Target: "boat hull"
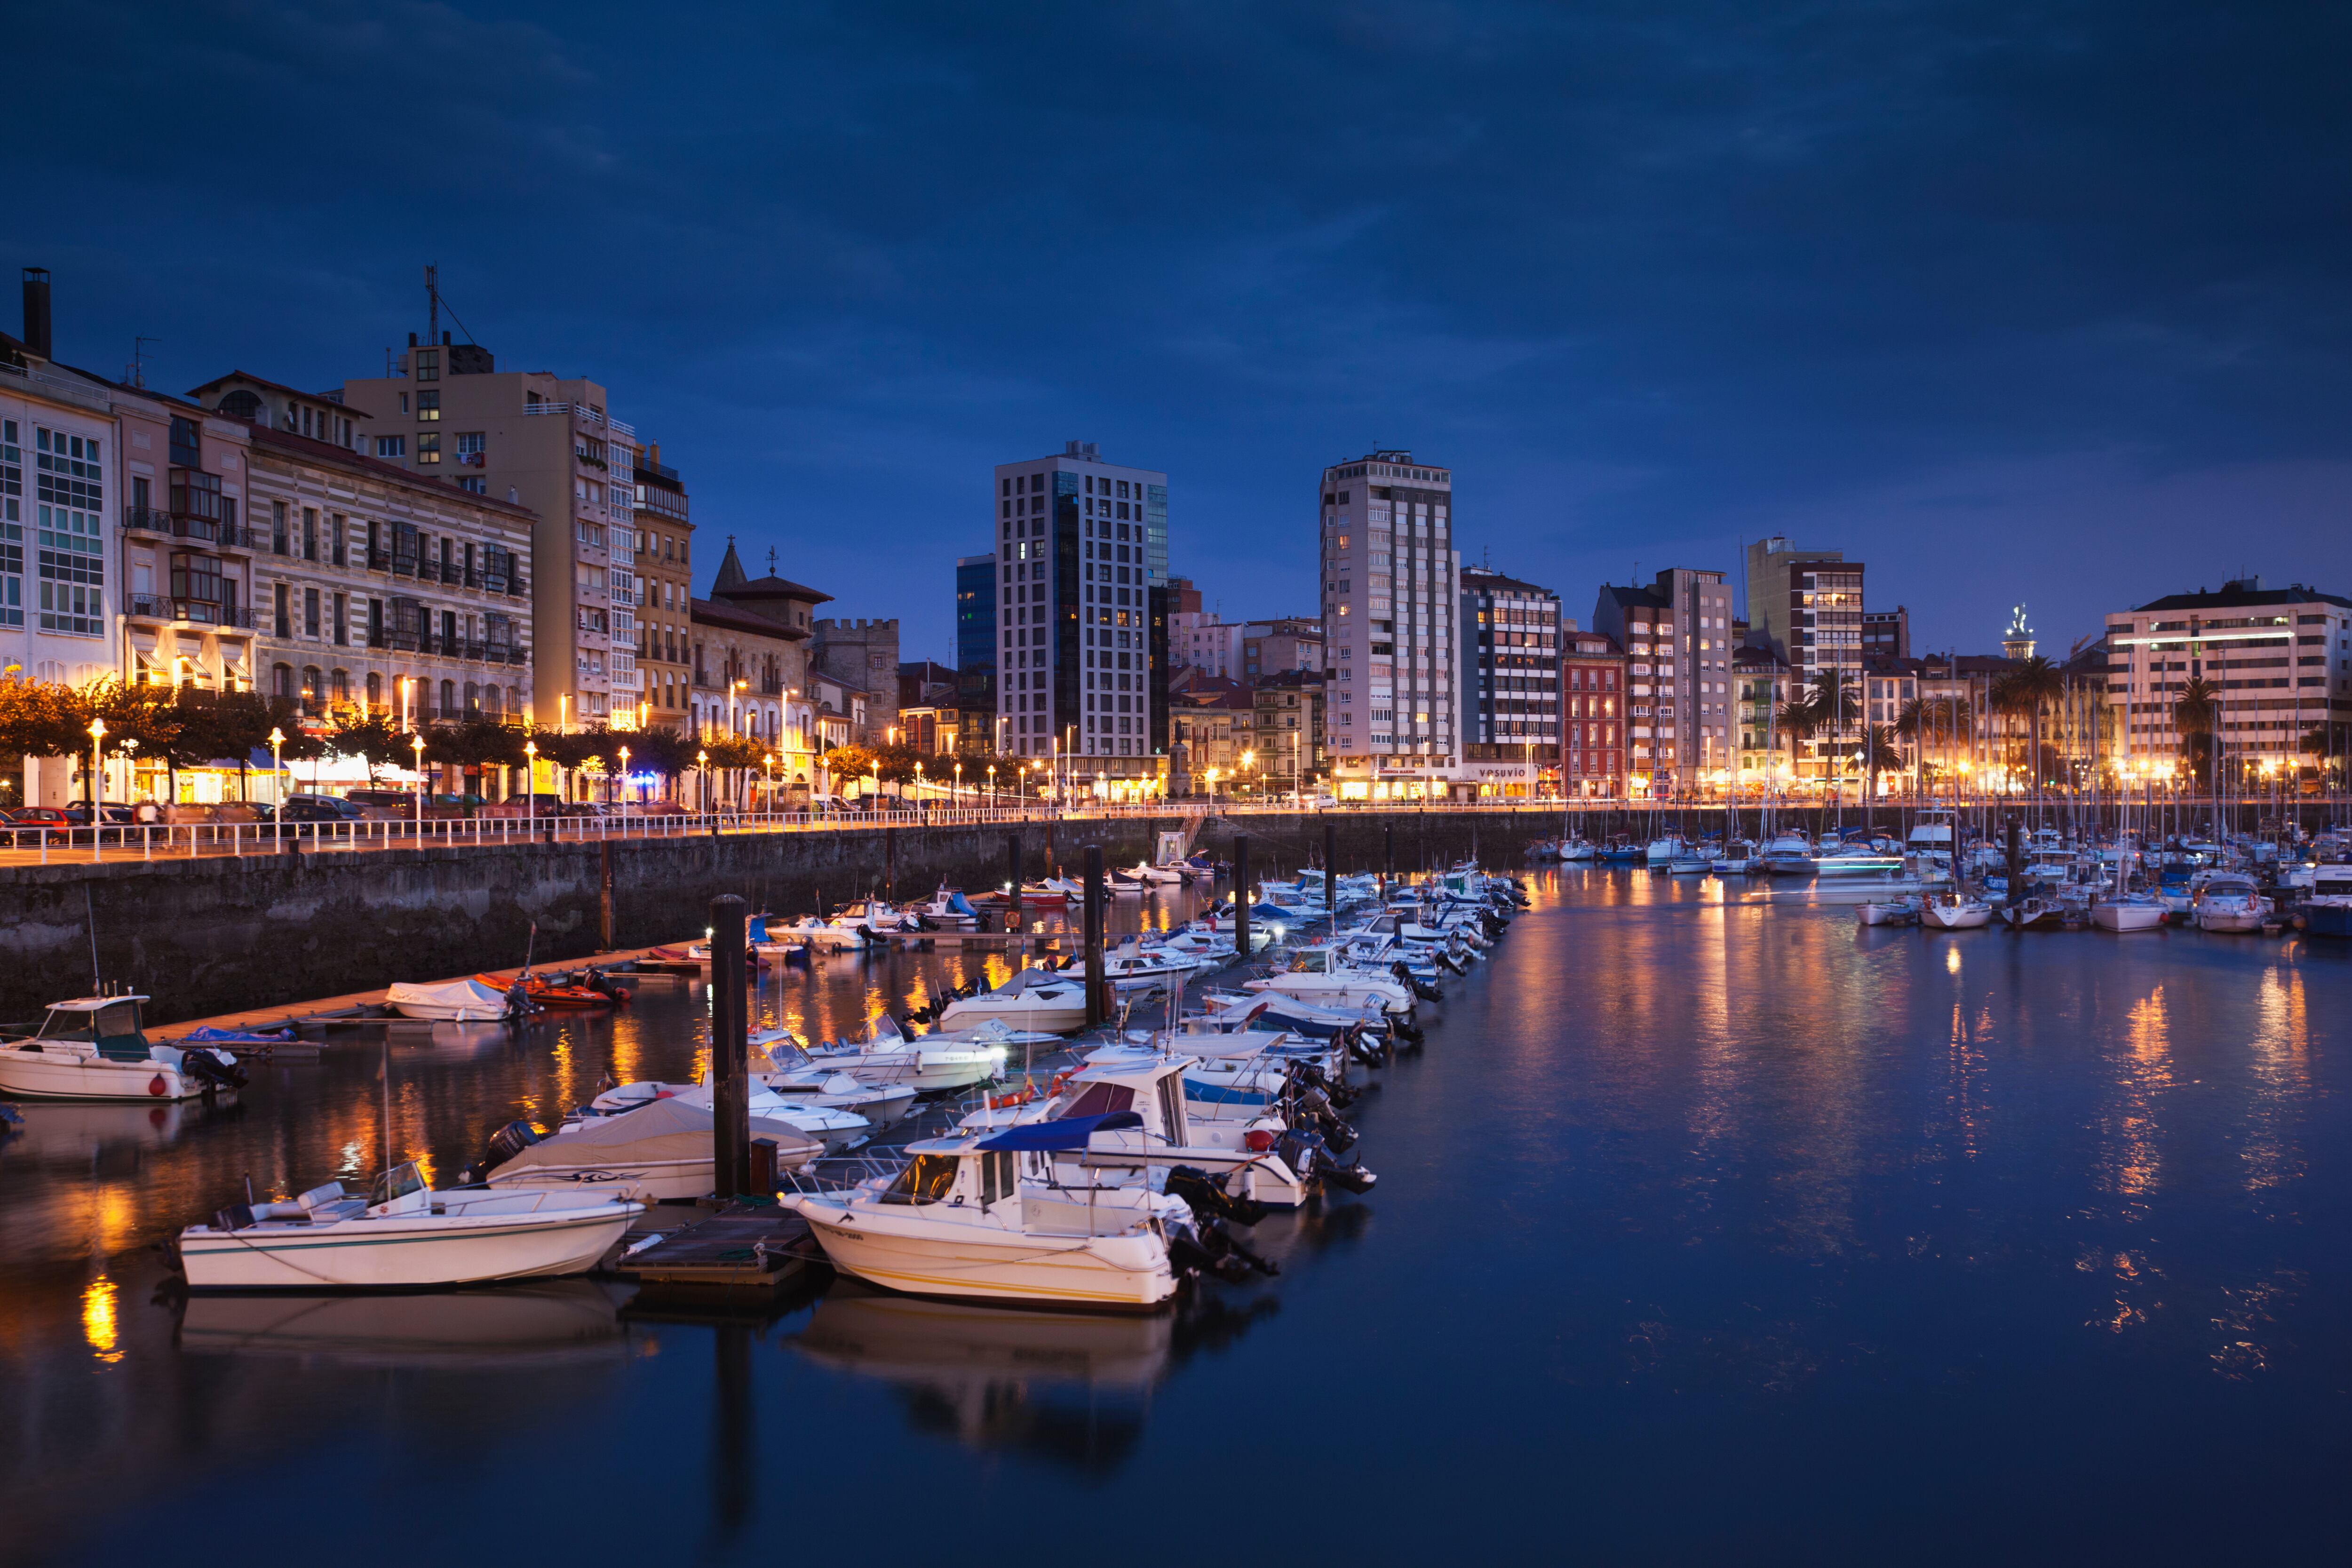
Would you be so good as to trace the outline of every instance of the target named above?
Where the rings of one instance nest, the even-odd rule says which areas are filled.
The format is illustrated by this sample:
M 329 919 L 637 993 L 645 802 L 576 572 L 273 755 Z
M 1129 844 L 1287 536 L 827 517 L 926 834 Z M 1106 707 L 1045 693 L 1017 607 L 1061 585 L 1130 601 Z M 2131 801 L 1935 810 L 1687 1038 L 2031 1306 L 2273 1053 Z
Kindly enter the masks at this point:
M 0 1092 L 14 1098 L 58 1100 L 174 1101 L 198 1098 L 203 1085 L 165 1064 L 155 1062 L 119 1062 L 47 1051 L 35 1052 L 9 1049 L 0 1051 Z
M 1965 930 L 1984 928 L 1990 922 L 1991 911 L 1988 905 L 1946 906 L 1930 903 L 1923 907 L 1920 917 L 1922 924 L 1932 929 L 1944 930 Z
M 835 1267 L 867 1283 L 909 1294 L 951 1300 L 1007 1302 L 1103 1311 L 1151 1311 L 1166 1303 L 1177 1289 L 1163 1244 L 1149 1233 L 1096 1237 L 1040 1236 L 1014 1230 L 989 1231 L 984 1226 L 877 1214 L 862 1205 L 854 1214 L 840 1205 L 803 1199 L 795 1205 Z
M 415 1215 L 307 1226 L 258 1226 L 230 1232 L 194 1226 L 180 1237 L 180 1255 L 192 1289 L 420 1289 L 583 1273 L 618 1241 L 639 1205 L 599 1200 L 593 1207 L 541 1213 L 470 1215 L 457 1222 Z M 510 1194 L 519 1200 L 543 1196 L 525 1190 Z
M 992 1021 L 1018 1029 L 1059 1034 L 1083 1029 L 1087 1022 L 1084 1002 L 1019 1005 L 986 994 L 957 1000 L 938 1020 L 939 1030 L 950 1033 L 974 1029 Z
M 2130 904 L 2101 903 L 2092 909 L 2092 922 L 2099 929 L 2120 933 L 2158 929 L 2164 921 L 2166 911 L 2161 904 Z

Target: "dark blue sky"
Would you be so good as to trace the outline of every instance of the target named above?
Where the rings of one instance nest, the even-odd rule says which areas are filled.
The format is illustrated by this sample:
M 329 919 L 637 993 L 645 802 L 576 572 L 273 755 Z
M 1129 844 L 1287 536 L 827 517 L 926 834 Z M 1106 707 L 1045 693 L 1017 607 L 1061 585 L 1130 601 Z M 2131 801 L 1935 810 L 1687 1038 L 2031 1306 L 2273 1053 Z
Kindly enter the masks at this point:
M 710 565 L 722 533 L 838 597 L 841 614 L 904 616 L 907 655 L 949 656 L 952 556 L 987 547 L 989 467 L 1082 439 L 1171 475 L 1172 563 L 1233 616 L 1313 610 L 1316 470 L 1382 443 L 1454 467 L 1465 552 L 1556 587 L 1584 617 L 1600 581 L 1675 563 L 1738 571 L 1738 541 L 1778 531 L 1868 560 L 1872 605 L 1909 604 L 1920 645 L 1990 649 L 2014 599 L 2059 651 L 2116 606 L 2245 571 L 2352 592 L 2350 10 L 2148 4 L 1078 5 L 604 5 L 78 3 L 12 13 L 14 199 L 0 218 L 0 262 L 55 270 L 60 355 L 111 371 L 153 334 L 155 384 L 183 389 L 234 365 L 304 385 L 371 372 L 420 320 L 423 262 L 502 366 L 593 374 L 688 478 Z

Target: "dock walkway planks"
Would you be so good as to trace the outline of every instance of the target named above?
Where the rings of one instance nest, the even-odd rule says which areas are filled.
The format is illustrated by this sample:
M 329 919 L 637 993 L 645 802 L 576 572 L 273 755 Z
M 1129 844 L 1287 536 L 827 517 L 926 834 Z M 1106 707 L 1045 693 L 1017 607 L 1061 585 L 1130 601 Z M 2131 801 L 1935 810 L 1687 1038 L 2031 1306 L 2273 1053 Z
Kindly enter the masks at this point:
M 805 1272 L 812 1262 L 822 1258 L 806 1223 L 795 1214 L 769 1204 L 733 1203 L 641 1251 L 620 1259 L 614 1272 L 635 1279 L 647 1290 L 697 1292 L 776 1292 Z

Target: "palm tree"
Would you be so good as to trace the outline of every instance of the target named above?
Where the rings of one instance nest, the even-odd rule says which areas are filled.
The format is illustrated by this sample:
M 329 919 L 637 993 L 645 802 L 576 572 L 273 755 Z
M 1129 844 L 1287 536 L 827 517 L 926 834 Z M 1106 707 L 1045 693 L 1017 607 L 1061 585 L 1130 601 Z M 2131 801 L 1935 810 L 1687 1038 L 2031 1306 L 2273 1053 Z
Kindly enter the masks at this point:
M 2173 722 L 2188 751 L 2191 774 L 2196 771 L 2199 737 L 2202 737 L 2209 780 L 2209 791 L 2214 797 L 2218 813 L 2218 747 L 2214 742 L 2219 731 L 2221 705 L 2220 689 L 2201 677 L 2191 678 L 2182 685 L 2173 706 Z
M 1790 775 L 1796 777 L 1800 742 L 1811 735 L 1819 721 L 1819 714 L 1811 700 L 1791 699 L 1781 703 L 1774 715 L 1778 729 L 1789 746 L 1791 759 Z
M 1822 668 L 1811 691 L 1810 701 L 1814 710 L 1816 726 L 1827 726 L 1831 734 L 1832 752 L 1842 752 L 1843 737 L 1860 716 L 1861 702 L 1853 685 L 1841 667 L 1832 665 Z
M 1892 732 L 1895 736 L 1916 748 L 1929 729 L 1931 721 L 1931 705 L 1927 700 L 1915 696 L 1901 704 Z M 1919 770 L 1914 770 L 1914 795 L 1916 798 L 1919 781 Z
M 1875 785 L 1877 775 L 1889 755 L 1894 755 L 1899 765 L 1900 754 L 1893 731 L 1884 724 L 1867 724 L 1861 731 L 1865 782 L 1865 826 L 1873 825 L 1876 795 Z
M 2041 722 L 2045 706 L 2063 694 L 2066 679 L 2061 668 L 2046 657 L 2036 654 L 2006 674 L 2013 703 L 2030 717 L 2030 755 L 2034 792 L 2038 800 L 2045 784 L 2041 752 Z

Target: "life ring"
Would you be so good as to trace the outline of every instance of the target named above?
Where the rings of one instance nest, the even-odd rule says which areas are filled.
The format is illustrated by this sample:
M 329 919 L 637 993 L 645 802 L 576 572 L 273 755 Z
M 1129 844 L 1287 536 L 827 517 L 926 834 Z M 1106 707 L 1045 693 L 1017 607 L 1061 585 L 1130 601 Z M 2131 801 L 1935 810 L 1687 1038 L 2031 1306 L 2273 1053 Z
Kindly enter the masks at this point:
M 152 1078 L 147 1089 L 151 1096 L 163 1097 L 167 1093 L 168 1087 L 165 1078 L 159 1073 Z

